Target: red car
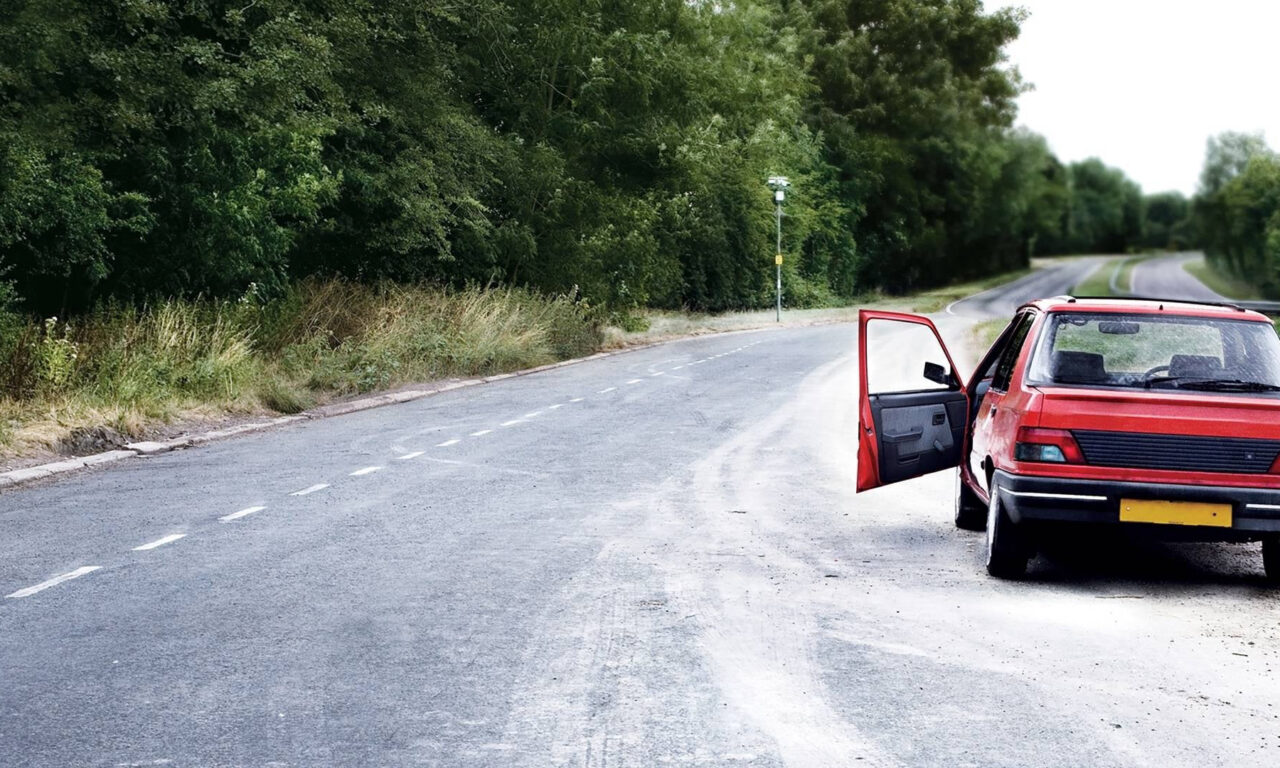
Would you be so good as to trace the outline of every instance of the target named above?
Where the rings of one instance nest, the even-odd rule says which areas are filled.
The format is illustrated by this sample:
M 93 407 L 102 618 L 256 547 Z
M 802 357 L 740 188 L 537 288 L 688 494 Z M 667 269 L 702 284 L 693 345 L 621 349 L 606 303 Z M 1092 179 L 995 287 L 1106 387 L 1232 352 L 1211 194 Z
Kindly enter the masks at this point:
M 933 323 L 923 316 L 873 311 L 860 312 L 860 425 L 857 486 L 860 492 L 958 465 L 954 522 L 959 528 L 987 531 L 987 571 L 996 577 L 1022 576 L 1043 532 L 1063 524 L 1117 524 L 1166 538 L 1203 541 L 1261 541 L 1267 579 L 1280 584 L 1280 338 L 1266 316 L 1230 306 L 1144 300 L 1055 298 L 1030 302 L 1019 309 L 965 386 Z M 928 362 L 904 374 L 898 361 L 909 353 Z

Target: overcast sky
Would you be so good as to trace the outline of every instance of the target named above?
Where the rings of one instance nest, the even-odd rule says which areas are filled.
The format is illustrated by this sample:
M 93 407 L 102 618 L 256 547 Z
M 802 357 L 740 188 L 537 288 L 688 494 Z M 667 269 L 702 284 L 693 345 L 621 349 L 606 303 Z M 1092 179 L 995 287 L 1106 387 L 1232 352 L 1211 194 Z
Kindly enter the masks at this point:
M 1109 165 L 1120 167 L 1148 193 L 1171 190 L 1194 193 L 1208 136 L 1227 130 L 1263 132 L 1273 147 L 1280 147 L 1280 1 L 1262 0 L 986 0 L 988 9 L 1019 5 L 1031 12 L 1020 37 L 1009 49 L 1010 60 L 1036 89 L 1020 98 L 1019 123 L 1045 136 L 1060 159 L 1068 162 L 1096 155 Z

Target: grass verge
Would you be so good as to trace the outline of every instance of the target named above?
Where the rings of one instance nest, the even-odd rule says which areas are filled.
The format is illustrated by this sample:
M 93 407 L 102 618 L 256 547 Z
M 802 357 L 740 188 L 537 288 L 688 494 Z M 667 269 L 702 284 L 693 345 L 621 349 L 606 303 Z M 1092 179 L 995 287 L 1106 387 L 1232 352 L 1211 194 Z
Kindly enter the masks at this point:
M 1229 299 L 1248 300 L 1261 300 L 1266 298 L 1255 286 L 1238 278 L 1223 274 L 1202 257 L 1184 262 L 1183 268 L 1211 290 Z
M 1114 258 L 1106 261 L 1073 288 L 1071 294 L 1081 296 L 1112 296 L 1111 281 L 1113 276 L 1122 263 L 1122 259 Z
M 213 422 L 256 413 L 294 413 L 341 396 L 392 388 L 410 382 L 508 371 L 587 354 L 600 347 L 600 323 L 576 303 L 515 290 L 449 290 L 391 285 L 371 286 L 333 280 L 303 282 L 272 302 L 169 301 L 143 309 L 108 306 L 68 324 L 57 319 L 13 325 L 0 343 L 0 457 L 104 451 L 174 422 Z
M 1011 321 L 1011 318 L 996 318 L 989 320 L 983 321 L 974 325 L 971 330 L 971 348 L 980 355 L 992 347 L 997 339 Z

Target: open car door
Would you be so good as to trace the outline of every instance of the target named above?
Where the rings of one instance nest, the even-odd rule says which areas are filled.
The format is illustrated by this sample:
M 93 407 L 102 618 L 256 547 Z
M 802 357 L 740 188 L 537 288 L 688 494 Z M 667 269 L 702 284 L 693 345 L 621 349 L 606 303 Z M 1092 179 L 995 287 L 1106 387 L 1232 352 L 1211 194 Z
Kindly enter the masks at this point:
M 859 312 L 859 346 L 860 374 L 857 491 L 861 492 L 960 465 L 969 404 L 959 373 L 933 322 L 919 315 L 863 310 Z

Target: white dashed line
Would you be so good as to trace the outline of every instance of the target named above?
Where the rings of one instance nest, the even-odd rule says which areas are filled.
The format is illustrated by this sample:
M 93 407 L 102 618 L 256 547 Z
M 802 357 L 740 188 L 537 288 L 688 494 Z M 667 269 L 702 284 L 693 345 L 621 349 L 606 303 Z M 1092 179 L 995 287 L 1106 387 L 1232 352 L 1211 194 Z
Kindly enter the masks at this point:
M 356 477 L 368 475 L 379 471 L 384 468 L 380 466 L 370 466 L 351 472 L 349 476 Z
M 485 429 L 474 432 L 469 435 L 472 437 L 478 437 L 486 435 L 493 431 L 489 429 Z
M 618 388 L 616 387 L 610 387 L 605 389 L 598 391 L 598 394 L 605 394 L 616 390 Z
M 571 403 L 576 403 L 583 402 L 586 398 L 578 397 L 570 400 Z
M 451 439 L 438 444 L 436 447 L 448 447 L 456 444 L 460 442 L 460 439 Z
M 403 461 L 408 460 L 414 459 L 420 456 L 424 455 L 425 451 L 416 451 L 397 457 L 397 460 Z
M 523 423 L 523 419 L 515 419 L 505 422 L 503 422 L 500 426 L 504 427 L 508 427 Z
M 650 374 L 651 377 L 655 377 L 664 375 L 666 373 L 663 371 L 659 371 Z
M 228 522 L 265 510 L 266 506 L 253 506 L 219 518 L 221 522 Z
M 631 385 L 641 383 L 642 379 L 631 379 L 633 380 L 629 380 L 624 384 Z
M 319 483 L 298 491 L 291 493 L 290 496 L 305 496 L 327 488 L 330 486 L 325 483 Z
M 548 406 L 547 410 L 555 410 L 563 407 L 563 404 L 553 404 L 555 405 Z
M 156 540 L 133 548 L 133 551 L 146 551 L 154 549 L 184 538 L 187 534 L 171 534 Z
M 542 415 L 542 411 L 536 411 L 526 414 L 521 418 L 528 419 L 535 418 Z
M 675 366 L 675 367 L 671 369 L 674 370 L 672 371 L 684 369 L 685 365 L 681 365 L 679 366 Z
M 98 566 L 84 566 L 73 571 L 57 576 L 39 584 L 16 591 L 6 596 L 7 599 L 28 597 L 43 590 L 82 576 L 102 568 Z

